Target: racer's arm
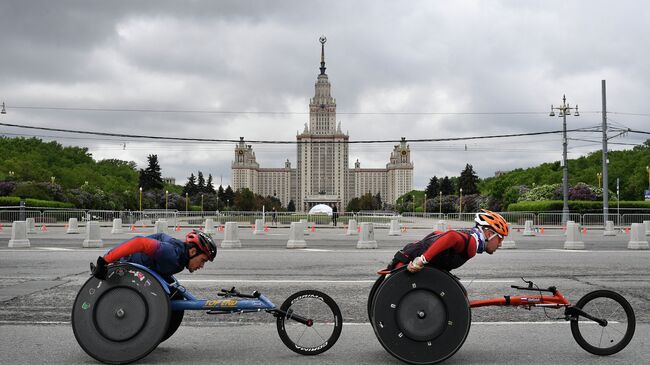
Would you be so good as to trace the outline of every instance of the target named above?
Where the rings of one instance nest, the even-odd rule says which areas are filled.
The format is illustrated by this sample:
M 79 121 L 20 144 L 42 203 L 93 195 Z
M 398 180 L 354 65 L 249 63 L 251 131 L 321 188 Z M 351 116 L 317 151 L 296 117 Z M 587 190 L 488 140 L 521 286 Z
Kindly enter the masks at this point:
M 152 238 L 144 237 L 136 237 L 125 242 L 111 250 L 103 258 L 108 264 L 116 261 L 123 257 L 136 253 L 142 253 L 148 256 L 153 256 L 160 246 L 160 242 Z
M 413 259 L 408 265 L 408 270 L 411 272 L 416 272 L 421 270 L 425 264 L 432 260 L 436 256 L 445 250 L 452 249 L 458 253 L 464 253 L 466 248 L 465 244 L 466 240 L 464 234 L 456 231 L 449 231 L 438 239 L 420 256 Z M 466 255 L 469 259 L 476 255 L 476 244 L 468 243 Z M 474 240 L 474 238 L 470 236 L 470 241 Z

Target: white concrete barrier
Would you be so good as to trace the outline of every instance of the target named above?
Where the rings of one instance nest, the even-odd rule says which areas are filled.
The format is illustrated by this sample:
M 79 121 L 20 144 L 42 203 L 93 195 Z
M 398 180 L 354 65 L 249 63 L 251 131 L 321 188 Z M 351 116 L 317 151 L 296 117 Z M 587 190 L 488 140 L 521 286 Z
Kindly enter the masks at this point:
M 360 224 L 361 230 L 358 242 L 356 248 L 359 249 L 373 249 L 377 248 L 377 242 L 374 237 L 374 223 L 365 222 Z
M 401 234 L 400 227 L 399 223 L 397 219 L 391 219 L 390 227 L 388 236 L 400 236 Z
M 357 221 L 354 219 L 349 219 L 347 232 L 346 235 L 357 235 L 358 233 L 358 228 Z
M 535 233 L 533 227 L 533 221 L 531 220 L 526 220 L 525 222 L 525 226 L 523 234 L 523 236 L 535 236 Z
M 35 226 L 35 219 L 33 218 L 26 218 L 27 232 L 28 233 L 36 233 Z
M 303 223 L 299 222 L 291 222 L 290 228 L 289 237 L 286 248 L 306 248 L 306 242 L 304 239 L 304 228 Z
M 614 222 L 612 221 L 607 221 L 605 227 L 605 229 L 603 233 L 604 236 L 615 236 L 616 234 L 616 232 L 614 226 Z
M 238 233 L 238 227 L 237 222 L 226 222 L 225 227 L 224 239 L 221 244 L 221 247 L 228 248 L 238 248 L 242 247 L 241 241 L 240 241 Z
M 434 231 L 441 231 L 445 232 L 447 229 L 447 222 L 443 220 L 438 220 L 436 224 L 434 226 Z
M 210 234 L 214 234 L 215 232 L 215 224 L 213 219 L 211 218 L 206 218 L 205 222 L 204 223 L 204 232 Z
M 645 220 L 644 219 L 643 224 L 645 227 L 645 236 L 650 235 L 650 220 Z
M 572 221 L 568 221 L 567 224 L 566 236 L 567 236 L 566 240 L 564 244 L 564 249 L 581 250 L 585 248 L 584 242 L 579 240 L 581 239 L 580 230 L 580 225 Z
M 87 248 L 99 248 L 103 247 L 103 241 L 101 237 L 100 225 L 98 221 L 88 221 L 86 224 L 86 237 L 83 242 L 82 247 Z
M 513 239 L 508 236 L 504 238 L 501 245 L 501 249 L 516 249 L 516 243 Z
M 308 232 L 310 232 L 308 224 L 309 224 L 307 219 L 300 219 L 300 222 L 303 226 L 304 231 L 304 235 L 307 235 L 311 234 Z
M 30 247 L 30 242 L 27 236 L 27 221 L 14 221 L 12 224 L 12 233 L 11 238 L 8 243 L 8 248 L 19 248 Z
M 169 234 L 168 228 L 168 224 L 167 220 L 160 219 L 156 221 L 154 227 L 154 234 L 159 233 Z
M 253 232 L 254 235 L 263 235 L 265 234 L 264 229 L 264 219 L 255 219 L 255 228 Z
M 77 218 L 69 218 L 68 226 L 67 229 L 66 234 L 76 234 L 80 233 L 79 231 L 78 222 Z
M 645 225 L 641 223 L 632 223 L 631 227 L 630 240 L 628 244 L 628 249 L 639 250 L 645 250 L 649 249 L 649 242 L 645 238 Z
M 565 230 L 564 235 L 567 236 L 568 234 L 568 228 L 569 224 L 575 224 L 575 222 L 570 220 L 568 220 L 565 227 L 564 226 Z
M 111 232 L 111 234 L 119 234 L 123 233 L 122 220 L 121 218 L 116 218 L 114 219 L 113 220 L 113 224 Z

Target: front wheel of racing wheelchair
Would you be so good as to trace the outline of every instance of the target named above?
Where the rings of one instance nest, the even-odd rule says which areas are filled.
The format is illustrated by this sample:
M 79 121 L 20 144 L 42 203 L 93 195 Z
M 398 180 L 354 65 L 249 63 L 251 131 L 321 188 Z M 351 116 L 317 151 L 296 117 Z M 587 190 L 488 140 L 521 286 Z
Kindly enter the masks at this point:
M 425 266 L 420 272 L 414 274 L 409 272 L 404 267 L 393 271 L 383 279 L 379 278 L 371 291 L 368 306 L 371 323 L 378 340 L 389 353 L 402 361 L 413 364 L 434 364 L 450 357 L 460 349 L 468 334 L 471 323 L 471 313 L 468 300 L 462 284 L 448 272 Z

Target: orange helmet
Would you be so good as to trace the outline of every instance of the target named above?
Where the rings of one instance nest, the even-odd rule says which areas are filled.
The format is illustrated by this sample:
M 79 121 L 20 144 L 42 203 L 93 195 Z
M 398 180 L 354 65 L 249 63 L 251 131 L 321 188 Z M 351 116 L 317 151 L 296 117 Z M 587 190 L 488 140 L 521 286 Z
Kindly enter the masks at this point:
M 504 237 L 508 235 L 509 233 L 508 223 L 506 221 L 500 214 L 484 209 L 480 210 L 482 211 L 476 214 L 475 221 L 478 226 L 492 229 L 498 234 Z

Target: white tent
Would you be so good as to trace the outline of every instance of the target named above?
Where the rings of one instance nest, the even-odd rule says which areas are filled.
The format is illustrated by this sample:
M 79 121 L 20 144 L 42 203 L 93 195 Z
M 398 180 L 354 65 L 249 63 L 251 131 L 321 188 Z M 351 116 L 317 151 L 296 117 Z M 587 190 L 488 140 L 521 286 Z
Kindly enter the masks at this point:
M 318 204 L 310 209 L 309 214 L 326 214 L 331 216 L 332 214 L 332 208 L 329 206 L 325 204 Z

